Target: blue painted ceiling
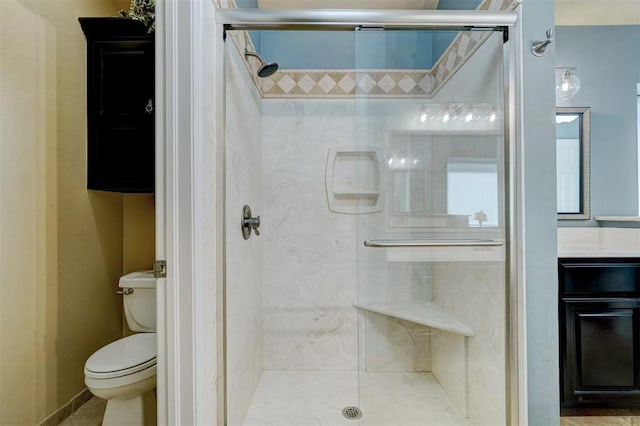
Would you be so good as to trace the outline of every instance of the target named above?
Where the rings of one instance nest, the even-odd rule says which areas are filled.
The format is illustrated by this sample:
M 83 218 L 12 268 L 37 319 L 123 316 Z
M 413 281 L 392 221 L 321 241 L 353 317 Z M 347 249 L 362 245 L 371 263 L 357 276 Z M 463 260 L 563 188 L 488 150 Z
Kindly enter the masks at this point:
M 431 69 L 453 40 L 458 32 L 446 31 L 387 31 L 342 32 L 322 31 L 251 31 L 250 34 L 257 51 L 265 60 L 278 62 L 282 69 Z M 476 9 L 481 0 L 440 0 L 438 9 L 447 10 L 465 10 Z M 237 0 L 238 8 L 257 8 L 257 0 Z

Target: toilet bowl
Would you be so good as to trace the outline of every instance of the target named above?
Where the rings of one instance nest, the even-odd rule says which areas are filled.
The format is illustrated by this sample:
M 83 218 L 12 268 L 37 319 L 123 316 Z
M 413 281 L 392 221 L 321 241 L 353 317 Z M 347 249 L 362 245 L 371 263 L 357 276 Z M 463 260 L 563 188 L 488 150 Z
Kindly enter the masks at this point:
M 95 396 L 107 400 L 102 426 L 130 426 L 156 425 L 156 400 L 155 396 L 157 352 L 157 339 L 155 331 L 155 279 L 149 270 L 126 275 L 120 279 L 119 285 L 123 290 L 125 316 L 132 331 L 142 332 L 122 338 L 105 346 L 93 353 L 85 363 L 84 372 L 86 386 Z
M 84 371 L 87 388 L 96 396 L 108 401 L 103 420 L 103 426 L 118 425 L 136 425 L 155 424 L 156 349 L 156 333 L 142 333 L 129 336 L 114 342 L 102 348 L 93 354 L 86 362 Z

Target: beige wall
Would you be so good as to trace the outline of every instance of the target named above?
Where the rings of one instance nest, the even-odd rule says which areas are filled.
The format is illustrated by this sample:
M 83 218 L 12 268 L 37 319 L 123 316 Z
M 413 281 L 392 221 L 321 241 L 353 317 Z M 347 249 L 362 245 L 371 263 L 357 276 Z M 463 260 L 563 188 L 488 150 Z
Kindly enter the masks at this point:
M 0 424 L 32 425 L 46 417 L 84 388 L 83 364 L 93 351 L 121 336 L 121 300 L 115 293 L 118 277 L 130 268 L 148 267 L 153 255 L 153 196 L 131 196 L 132 202 L 121 195 L 86 190 L 86 71 L 85 40 L 77 20 L 78 16 L 114 16 L 117 4 L 109 0 L 0 0 L 0 380 Z M 145 238 L 146 245 L 135 244 L 136 238 Z
M 556 25 L 640 25 L 640 0 L 556 0 L 555 5 Z
M 127 273 L 135 271 L 152 269 L 153 263 L 155 256 L 155 207 L 153 194 L 125 194 L 123 197 L 123 273 Z
M 153 194 L 123 194 L 123 274 L 129 273 L 135 271 L 152 269 L 155 256 L 155 207 Z M 126 336 L 133 334 L 129 329 L 123 315 L 122 328 L 122 334 Z

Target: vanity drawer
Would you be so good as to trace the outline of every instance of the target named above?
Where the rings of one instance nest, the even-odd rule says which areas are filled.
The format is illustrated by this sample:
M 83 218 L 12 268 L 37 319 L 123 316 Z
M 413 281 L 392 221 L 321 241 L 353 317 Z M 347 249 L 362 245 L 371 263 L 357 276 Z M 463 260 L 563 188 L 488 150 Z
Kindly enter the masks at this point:
M 587 259 L 583 258 L 577 259 L 564 258 L 559 260 L 558 270 L 559 274 L 560 296 L 597 296 L 601 295 L 620 296 L 640 294 L 640 258 L 625 258 Z

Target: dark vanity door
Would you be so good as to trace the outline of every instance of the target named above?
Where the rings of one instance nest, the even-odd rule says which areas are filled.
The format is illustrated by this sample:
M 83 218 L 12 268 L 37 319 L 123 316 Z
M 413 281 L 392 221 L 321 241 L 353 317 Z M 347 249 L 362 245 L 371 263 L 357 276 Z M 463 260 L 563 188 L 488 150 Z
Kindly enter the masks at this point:
M 593 407 L 640 407 L 639 357 L 640 319 L 639 279 L 640 263 L 633 259 L 562 259 L 559 264 L 560 280 L 560 330 L 562 408 Z
M 639 305 L 637 301 L 619 301 L 615 299 L 597 299 L 593 300 L 574 300 L 564 301 L 566 328 L 566 355 L 564 397 L 565 403 L 575 403 L 591 401 L 612 402 L 620 398 L 626 399 L 638 393 L 638 309 Z

